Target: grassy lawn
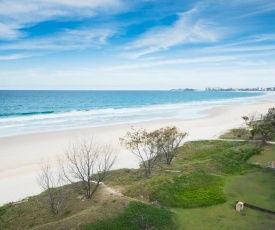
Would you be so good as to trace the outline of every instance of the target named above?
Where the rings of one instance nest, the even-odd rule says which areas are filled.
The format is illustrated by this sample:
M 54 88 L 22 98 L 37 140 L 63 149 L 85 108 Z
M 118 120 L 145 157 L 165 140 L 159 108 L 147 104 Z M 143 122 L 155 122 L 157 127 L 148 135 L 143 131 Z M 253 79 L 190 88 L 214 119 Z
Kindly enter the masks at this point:
M 270 171 L 266 173 L 257 170 L 257 171 L 245 174 L 246 175 L 226 176 L 226 182 L 224 188 L 225 195 L 227 199 L 226 203 L 221 204 L 208 207 L 189 209 L 181 209 L 177 208 L 171 210 L 176 214 L 176 218 L 178 222 L 179 229 L 238 229 L 243 230 L 250 229 L 254 230 L 263 229 L 275 229 L 275 216 L 270 214 L 263 213 L 249 208 L 244 209 L 245 216 L 240 215 L 235 209 L 235 201 L 242 201 L 257 206 L 275 211 L 275 172 Z M 253 155 L 247 162 L 264 162 L 272 160 L 275 155 L 275 145 L 266 145 L 263 152 L 258 155 Z
M 258 155 L 255 155 L 248 160 L 248 162 L 255 163 L 257 163 L 261 165 L 262 167 L 271 166 L 271 162 L 274 161 L 275 161 L 275 145 L 270 144 L 266 144 L 268 145 L 264 146 L 264 151 Z
M 274 229 L 275 225 L 275 216 L 247 208 L 243 209 L 246 216 L 242 216 L 239 212 L 235 211 L 235 201 L 239 200 L 257 206 L 275 211 L 275 183 L 271 182 L 275 180 L 275 175 L 271 172 L 267 173 L 257 172 L 256 172 L 241 176 L 232 176 L 228 178 L 225 188 L 225 192 L 228 199 L 226 203 L 209 207 L 190 209 L 173 209 L 176 215 L 179 227 L 179 229 L 238 229 L 242 230 L 251 229 Z

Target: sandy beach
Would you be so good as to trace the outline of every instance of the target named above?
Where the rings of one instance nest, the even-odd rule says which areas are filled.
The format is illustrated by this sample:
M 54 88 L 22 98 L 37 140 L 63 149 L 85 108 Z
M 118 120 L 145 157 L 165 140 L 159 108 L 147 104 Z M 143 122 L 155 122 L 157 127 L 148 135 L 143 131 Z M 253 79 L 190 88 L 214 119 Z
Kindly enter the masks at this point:
M 110 144 L 117 150 L 118 158 L 115 168 L 137 168 L 139 163 L 135 157 L 128 151 L 120 147 L 118 139 L 132 126 L 151 130 L 171 125 L 177 126 L 181 131 L 188 132 L 188 136 L 184 141 L 203 139 L 216 139 L 221 134 L 232 128 L 237 127 L 244 126 L 241 116 L 250 114 L 256 111 L 264 114 L 268 108 L 275 106 L 275 101 L 264 101 L 253 104 L 234 106 L 217 107 L 203 112 L 206 116 L 202 118 L 189 120 L 175 119 L 152 121 L 136 123 L 116 125 L 102 127 L 40 133 L 1 138 L 0 143 L 0 204 L 18 200 L 31 195 L 41 192 L 41 189 L 36 182 L 36 178 L 40 163 L 46 160 L 54 161 L 56 156 L 64 154 L 70 143 L 79 138 L 85 137 L 86 138 L 93 137 L 101 142 L 105 142 Z

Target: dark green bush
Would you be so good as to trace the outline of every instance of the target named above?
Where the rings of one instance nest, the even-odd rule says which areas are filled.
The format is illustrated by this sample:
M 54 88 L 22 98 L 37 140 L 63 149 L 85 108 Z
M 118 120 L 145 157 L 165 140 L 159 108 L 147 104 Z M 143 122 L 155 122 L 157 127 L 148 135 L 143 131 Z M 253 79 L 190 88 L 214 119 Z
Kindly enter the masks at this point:
M 5 206 L 0 206 L 0 216 L 4 215 L 7 211 L 8 208 Z
M 162 208 L 158 208 L 154 206 L 146 204 L 139 202 L 131 202 L 125 210 L 119 217 L 102 222 L 85 226 L 84 230 L 108 230 L 112 229 L 127 230 L 153 229 L 160 230 L 171 230 L 176 229 L 175 221 L 173 219 L 172 212 L 166 209 Z

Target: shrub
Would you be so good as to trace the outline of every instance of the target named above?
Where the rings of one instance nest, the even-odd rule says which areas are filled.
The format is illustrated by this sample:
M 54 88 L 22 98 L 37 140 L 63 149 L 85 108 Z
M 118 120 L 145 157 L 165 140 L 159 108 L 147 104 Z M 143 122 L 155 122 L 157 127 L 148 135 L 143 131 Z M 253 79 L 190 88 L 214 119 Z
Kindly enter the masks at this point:
M 175 220 L 174 222 L 172 212 L 166 209 L 162 208 L 158 208 L 154 206 L 146 204 L 139 202 L 130 202 L 128 206 L 122 214 L 116 218 L 94 224 L 87 225 L 84 229 L 87 230 L 108 230 L 112 229 L 127 230 L 153 229 L 166 230 L 171 230 L 176 228 Z
M 5 206 L 0 206 L 0 216 L 3 216 L 7 211 L 7 207 Z

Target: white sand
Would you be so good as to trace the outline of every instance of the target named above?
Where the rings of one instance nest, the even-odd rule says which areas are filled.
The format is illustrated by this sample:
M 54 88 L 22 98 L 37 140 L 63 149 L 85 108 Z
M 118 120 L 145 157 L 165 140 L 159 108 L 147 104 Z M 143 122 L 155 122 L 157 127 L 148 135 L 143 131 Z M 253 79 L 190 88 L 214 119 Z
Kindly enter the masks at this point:
M 151 130 L 170 125 L 175 125 L 182 131 L 188 132 L 188 136 L 185 140 L 211 139 L 215 139 L 222 133 L 232 128 L 245 125 L 240 116 L 249 114 L 256 111 L 264 113 L 271 107 L 275 107 L 275 101 L 266 101 L 264 102 L 248 105 L 219 107 L 203 112 L 209 116 L 203 118 L 188 120 L 175 119 L 154 121 L 129 124 L 116 125 L 105 127 L 92 128 L 52 132 L 24 135 L 12 137 L 0 138 L 0 204 L 6 203 L 12 201 L 16 201 L 25 197 L 40 193 L 41 189 L 36 182 L 36 176 L 39 169 L 39 165 L 42 161 L 47 159 L 54 160 L 56 156 L 63 154 L 70 142 L 78 138 L 93 136 L 101 142 L 105 142 L 109 143 L 118 150 L 118 161 L 115 168 L 138 168 L 138 161 L 131 153 L 119 146 L 118 138 L 124 135 L 127 129 L 133 126 Z

